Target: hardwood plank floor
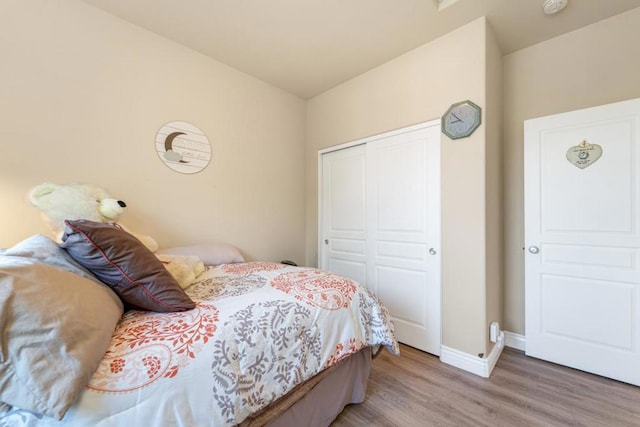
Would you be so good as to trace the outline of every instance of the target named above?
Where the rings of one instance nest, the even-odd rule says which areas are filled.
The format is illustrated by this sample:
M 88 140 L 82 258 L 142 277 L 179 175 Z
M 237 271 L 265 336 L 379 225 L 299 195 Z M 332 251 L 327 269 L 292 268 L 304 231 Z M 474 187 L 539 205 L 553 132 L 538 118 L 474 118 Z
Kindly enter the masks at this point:
M 604 426 L 610 427 L 627 426 L 640 426 L 640 388 L 525 356 L 521 351 L 505 348 L 490 378 L 485 379 L 440 362 L 438 358 L 401 344 L 401 356 L 393 357 L 385 350 L 374 360 L 365 402 L 347 407 L 333 423 L 333 427 L 356 426 Z

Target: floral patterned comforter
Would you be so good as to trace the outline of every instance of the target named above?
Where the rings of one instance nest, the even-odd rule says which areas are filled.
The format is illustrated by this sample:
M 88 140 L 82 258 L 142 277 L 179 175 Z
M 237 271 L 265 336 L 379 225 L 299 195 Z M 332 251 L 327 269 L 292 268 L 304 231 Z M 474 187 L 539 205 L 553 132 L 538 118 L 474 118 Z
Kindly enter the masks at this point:
M 211 266 L 186 291 L 196 303 L 196 309 L 180 313 L 156 313 L 129 310 L 123 317 L 113 336 L 110 348 L 79 401 L 69 411 L 61 422 L 49 419 L 39 419 L 27 413 L 15 414 L 16 425 L 122 426 L 129 425 L 214 426 L 234 425 L 260 410 L 315 374 L 366 346 L 381 345 L 396 355 L 399 351 L 389 314 L 372 293 L 349 279 L 316 269 L 261 262 Z

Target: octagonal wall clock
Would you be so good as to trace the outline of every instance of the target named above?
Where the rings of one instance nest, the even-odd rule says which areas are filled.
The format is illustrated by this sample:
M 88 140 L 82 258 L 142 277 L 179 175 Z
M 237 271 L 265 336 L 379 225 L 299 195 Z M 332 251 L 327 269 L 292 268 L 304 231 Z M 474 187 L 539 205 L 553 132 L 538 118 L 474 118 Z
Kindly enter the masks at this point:
M 481 124 L 481 109 L 478 105 L 468 100 L 452 104 L 442 117 L 441 122 L 441 131 L 451 139 L 457 139 L 470 136 Z

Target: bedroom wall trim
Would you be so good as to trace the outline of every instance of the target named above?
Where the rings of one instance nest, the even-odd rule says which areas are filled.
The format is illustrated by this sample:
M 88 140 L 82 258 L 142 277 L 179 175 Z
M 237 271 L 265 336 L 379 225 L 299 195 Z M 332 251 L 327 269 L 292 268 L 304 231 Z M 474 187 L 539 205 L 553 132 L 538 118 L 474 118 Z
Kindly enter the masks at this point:
M 505 336 L 502 331 L 498 339 L 487 358 L 482 358 L 442 345 L 440 358 L 441 362 L 448 364 L 485 378 L 489 378 L 505 346 Z
M 526 349 L 525 336 L 520 334 L 514 333 L 512 332 L 504 331 L 505 341 L 505 346 L 516 349 L 521 351 L 525 351 Z

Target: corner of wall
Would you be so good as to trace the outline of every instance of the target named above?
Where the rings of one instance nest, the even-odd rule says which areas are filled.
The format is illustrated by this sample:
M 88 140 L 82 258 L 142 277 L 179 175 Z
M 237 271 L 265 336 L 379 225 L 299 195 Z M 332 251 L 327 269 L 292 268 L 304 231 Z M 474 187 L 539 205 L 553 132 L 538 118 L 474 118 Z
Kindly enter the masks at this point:
M 441 362 L 451 365 L 484 378 L 489 378 L 504 348 L 505 344 L 504 336 L 502 333 L 497 342 L 490 347 L 491 349 L 487 356 L 478 357 L 446 346 L 442 346 L 440 358 Z
M 486 54 L 486 113 L 486 172 L 485 204 L 486 212 L 486 315 L 485 321 L 487 349 L 494 345 L 489 340 L 489 325 L 493 322 L 503 323 L 503 233 L 502 229 L 503 207 L 502 115 L 502 53 L 489 23 L 487 23 L 485 36 Z

